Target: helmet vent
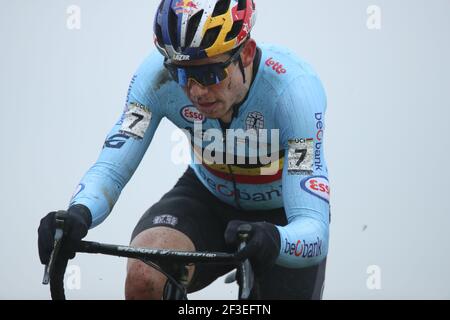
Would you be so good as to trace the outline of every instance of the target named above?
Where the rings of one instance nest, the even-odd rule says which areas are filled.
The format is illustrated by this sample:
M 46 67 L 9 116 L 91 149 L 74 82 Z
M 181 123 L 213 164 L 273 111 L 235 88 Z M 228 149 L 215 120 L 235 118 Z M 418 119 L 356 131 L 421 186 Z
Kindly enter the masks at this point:
M 157 23 L 156 23 L 154 28 L 157 41 L 160 47 L 164 47 L 163 37 L 162 32 L 161 26 Z
M 247 0 L 238 0 L 238 11 L 246 9 L 246 6 Z
M 217 39 L 218 36 L 222 28 L 222 26 L 219 26 L 212 28 L 207 31 L 204 36 L 200 46 L 202 48 L 208 48 L 212 46 Z
M 228 10 L 230 5 L 230 1 L 232 0 L 219 0 L 216 4 L 214 10 L 212 14 L 212 17 L 214 17 L 225 14 Z
M 237 37 L 241 30 L 243 25 L 243 21 L 242 20 L 240 21 L 234 22 L 231 30 L 230 30 L 226 36 L 225 41 L 229 41 Z
M 193 16 L 189 19 L 187 28 L 186 33 L 185 43 L 185 47 L 189 47 L 191 44 L 197 31 L 199 25 L 203 14 L 205 10 L 201 10 L 198 12 Z
M 171 42 L 173 47 L 176 49 L 179 47 L 179 43 L 177 35 L 178 18 L 174 11 L 173 10 L 169 10 L 168 21 L 168 29 Z
M 157 10 L 157 14 L 161 14 L 162 8 L 163 8 L 164 0 L 162 0 L 159 5 Z

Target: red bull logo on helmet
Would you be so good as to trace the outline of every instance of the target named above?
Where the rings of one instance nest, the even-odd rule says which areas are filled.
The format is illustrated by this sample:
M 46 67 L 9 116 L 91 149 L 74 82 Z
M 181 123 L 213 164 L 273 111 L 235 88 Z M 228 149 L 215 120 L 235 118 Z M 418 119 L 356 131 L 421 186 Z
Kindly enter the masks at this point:
M 185 9 L 189 8 L 194 9 L 198 9 L 198 8 L 194 1 L 188 0 L 181 0 L 177 2 L 175 7 L 178 8 L 185 8 Z

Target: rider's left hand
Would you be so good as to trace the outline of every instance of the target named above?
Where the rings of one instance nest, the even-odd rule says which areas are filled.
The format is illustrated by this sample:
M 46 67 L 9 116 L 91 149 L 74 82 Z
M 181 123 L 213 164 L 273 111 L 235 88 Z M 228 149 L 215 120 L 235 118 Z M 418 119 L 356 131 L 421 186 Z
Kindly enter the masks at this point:
M 234 220 L 229 222 L 225 232 L 225 240 L 228 245 L 232 245 L 236 247 L 239 245 L 238 233 L 237 231 L 239 226 L 243 224 L 250 224 L 252 228 L 249 239 L 244 249 L 238 253 L 239 258 L 248 258 L 252 265 L 255 274 L 260 276 L 272 268 L 280 252 L 280 235 L 278 230 L 275 225 L 265 222 L 249 222 Z

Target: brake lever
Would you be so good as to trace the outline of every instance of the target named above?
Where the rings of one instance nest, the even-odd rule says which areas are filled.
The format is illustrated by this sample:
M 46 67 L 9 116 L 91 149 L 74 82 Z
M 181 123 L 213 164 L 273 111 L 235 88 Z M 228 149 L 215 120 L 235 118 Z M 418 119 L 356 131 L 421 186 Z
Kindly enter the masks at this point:
M 54 238 L 54 244 L 52 252 L 50 256 L 49 262 L 44 268 L 44 274 L 42 284 L 48 285 L 50 281 L 50 276 L 53 272 L 54 268 L 62 243 L 63 236 L 64 232 L 64 221 L 66 213 L 65 211 L 58 211 L 55 216 L 55 220 L 56 226 Z
M 241 290 L 240 295 L 240 300 L 248 300 L 250 296 L 254 283 L 254 276 L 249 259 L 245 259 L 247 260 L 242 261 L 240 265 Z M 252 230 L 252 226 L 249 224 L 244 224 L 238 227 L 238 237 L 240 241 L 239 247 L 239 251 L 245 248 L 247 242 L 250 236 Z

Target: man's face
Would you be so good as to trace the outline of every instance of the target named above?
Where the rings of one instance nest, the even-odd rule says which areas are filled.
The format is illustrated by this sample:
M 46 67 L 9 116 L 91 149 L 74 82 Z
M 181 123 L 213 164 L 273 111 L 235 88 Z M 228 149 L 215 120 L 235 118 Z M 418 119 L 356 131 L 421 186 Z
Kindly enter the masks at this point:
M 233 63 L 227 68 L 228 76 L 224 80 L 217 84 L 208 86 L 202 86 L 191 78 L 183 89 L 187 96 L 192 102 L 198 110 L 208 118 L 218 119 L 224 117 L 227 113 L 232 112 L 232 107 L 237 101 L 243 83 L 242 76 L 237 63 Z M 186 63 L 184 65 L 194 66 L 214 63 L 225 62 L 231 57 L 227 54 L 223 54 L 212 58 L 207 58 Z
M 189 79 L 187 85 L 182 87 L 187 96 L 198 110 L 208 118 L 219 119 L 223 119 L 232 114 L 232 106 L 242 101 L 247 93 L 248 87 L 248 82 L 244 85 L 242 72 L 239 67 L 239 64 L 236 60 L 227 67 L 228 75 L 224 80 L 217 84 L 206 86 L 202 86 L 193 79 Z M 185 66 L 196 66 L 214 63 L 218 63 L 227 61 L 231 58 L 229 54 L 223 54 L 215 57 L 186 62 L 181 62 L 178 64 Z M 246 49 L 248 42 L 244 47 L 243 53 L 240 54 L 244 61 L 244 66 L 249 65 L 245 61 L 254 57 L 247 58 L 248 53 Z M 252 51 L 250 47 L 250 53 Z

